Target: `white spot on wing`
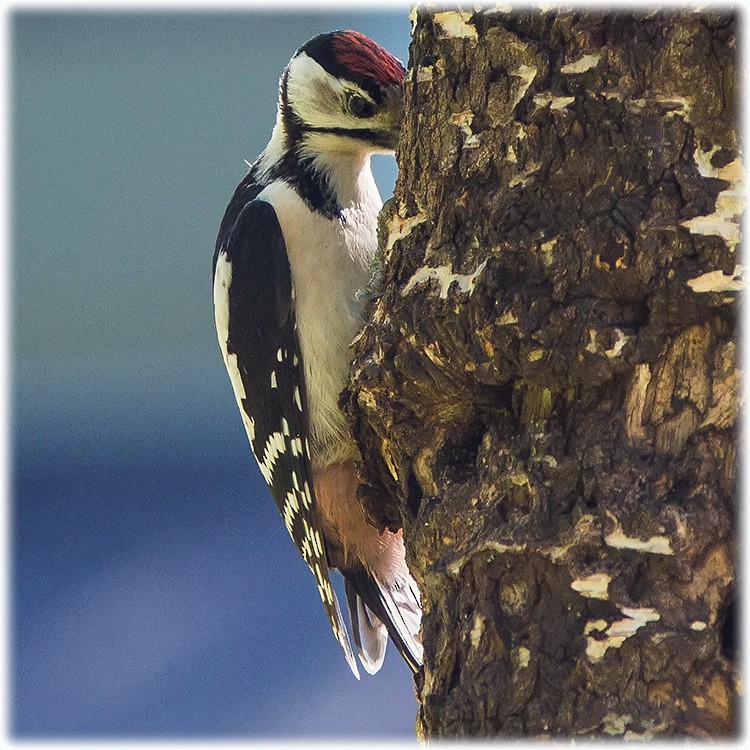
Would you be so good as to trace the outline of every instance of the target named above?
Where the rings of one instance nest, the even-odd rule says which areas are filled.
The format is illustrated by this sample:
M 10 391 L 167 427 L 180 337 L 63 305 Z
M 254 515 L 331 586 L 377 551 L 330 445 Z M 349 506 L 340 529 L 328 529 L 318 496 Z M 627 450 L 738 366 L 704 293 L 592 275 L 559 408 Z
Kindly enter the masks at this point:
M 301 457 L 303 455 L 301 438 L 296 437 L 291 440 L 291 447 L 293 456 L 297 457 Z
M 312 498 L 308 482 L 305 479 L 304 485 L 304 489 L 302 499 L 303 505 L 308 509 L 312 506 Z
M 284 522 L 290 535 L 294 540 L 293 529 L 294 517 L 299 511 L 299 502 L 295 492 L 288 492 L 285 499 L 283 515 Z
M 269 436 L 264 449 L 262 457 L 258 458 L 258 462 L 261 472 L 268 485 L 272 485 L 273 474 L 277 458 L 284 453 L 285 447 L 284 436 L 279 432 L 274 432 Z

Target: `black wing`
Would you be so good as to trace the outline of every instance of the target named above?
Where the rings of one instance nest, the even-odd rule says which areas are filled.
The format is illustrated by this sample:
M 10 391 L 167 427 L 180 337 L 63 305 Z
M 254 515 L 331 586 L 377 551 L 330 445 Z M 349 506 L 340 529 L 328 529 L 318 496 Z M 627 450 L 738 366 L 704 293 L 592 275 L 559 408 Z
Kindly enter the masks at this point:
M 214 307 L 219 341 L 238 405 L 257 461 L 292 538 L 314 575 L 325 610 L 335 635 L 355 676 L 360 677 L 336 596 L 330 582 L 328 562 L 316 509 L 308 449 L 304 378 L 295 322 L 293 285 L 283 234 L 273 206 L 263 200 L 251 200 L 239 213 L 233 226 L 217 244 L 214 273 Z

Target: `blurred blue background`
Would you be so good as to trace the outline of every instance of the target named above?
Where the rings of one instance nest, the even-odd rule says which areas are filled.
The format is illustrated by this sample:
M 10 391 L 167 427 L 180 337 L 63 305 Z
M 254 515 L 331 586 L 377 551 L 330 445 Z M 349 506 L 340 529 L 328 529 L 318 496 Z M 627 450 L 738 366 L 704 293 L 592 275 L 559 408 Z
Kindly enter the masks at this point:
M 409 672 L 392 647 L 380 674 L 355 682 L 326 623 L 312 578 L 293 547 L 251 455 L 214 337 L 210 269 L 216 228 L 233 189 L 269 137 L 274 118 L 278 76 L 294 50 L 310 36 L 336 28 L 355 28 L 379 41 L 404 61 L 408 59 L 409 26 L 406 7 L 387 12 L 159 13 L 16 11 L 10 15 L 12 356 L 11 615 L 10 732 L 17 738 L 412 738 L 416 707 Z M 396 173 L 394 160 L 380 156 L 375 165 L 384 198 L 390 194 Z

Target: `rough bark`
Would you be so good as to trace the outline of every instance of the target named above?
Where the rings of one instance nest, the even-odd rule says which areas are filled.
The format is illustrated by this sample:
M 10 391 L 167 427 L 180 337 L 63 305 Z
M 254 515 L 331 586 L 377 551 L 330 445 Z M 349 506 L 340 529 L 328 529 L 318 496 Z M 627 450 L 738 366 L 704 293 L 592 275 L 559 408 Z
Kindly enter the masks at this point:
M 415 14 L 396 193 L 382 215 L 383 293 L 371 306 L 372 320 L 358 340 L 347 404 L 362 451 L 368 510 L 382 526 L 404 526 L 409 559 L 423 595 L 424 680 L 418 684 L 420 737 L 508 735 L 726 736 L 735 732 L 738 677 L 730 658 L 725 614 L 735 584 L 735 510 L 739 384 L 735 336 L 741 171 L 736 128 L 736 20 L 729 12 L 601 13 L 420 10 Z

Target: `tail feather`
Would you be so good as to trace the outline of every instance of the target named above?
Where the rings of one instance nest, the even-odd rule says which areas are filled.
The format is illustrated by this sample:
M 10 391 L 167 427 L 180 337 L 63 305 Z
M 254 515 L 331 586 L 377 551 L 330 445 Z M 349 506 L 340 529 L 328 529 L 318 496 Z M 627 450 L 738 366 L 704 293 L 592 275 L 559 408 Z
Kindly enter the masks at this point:
M 408 571 L 387 582 L 368 572 L 361 565 L 345 569 L 347 600 L 355 641 L 361 662 L 368 673 L 373 674 L 379 670 L 383 662 L 387 640 L 386 633 L 390 636 L 398 650 L 415 674 L 422 666 L 423 649 L 419 632 L 421 621 L 421 608 L 416 585 Z
M 421 667 L 423 659 L 423 649 L 420 633 L 422 611 L 419 599 L 415 594 L 418 589 L 410 574 L 407 571 L 408 580 L 396 579 L 386 583 L 375 576 L 374 580 L 378 587 L 381 601 L 391 623 L 398 634 L 397 647 L 399 640 L 404 647 L 399 649 L 415 672 Z
M 354 640 L 360 660 L 365 670 L 370 674 L 374 674 L 379 671 L 384 661 L 388 635 L 387 629 L 381 621 L 367 606 L 356 592 L 348 580 L 346 580 L 345 587 Z
M 346 626 L 340 608 L 338 600 L 335 593 L 333 593 L 333 598 L 335 618 L 331 617 L 331 624 L 335 635 L 341 647 L 348 665 L 355 677 L 359 680 L 360 676 L 355 657 L 350 643 Z M 356 643 L 357 636 L 355 627 L 354 635 Z M 358 649 L 360 645 L 357 643 Z

